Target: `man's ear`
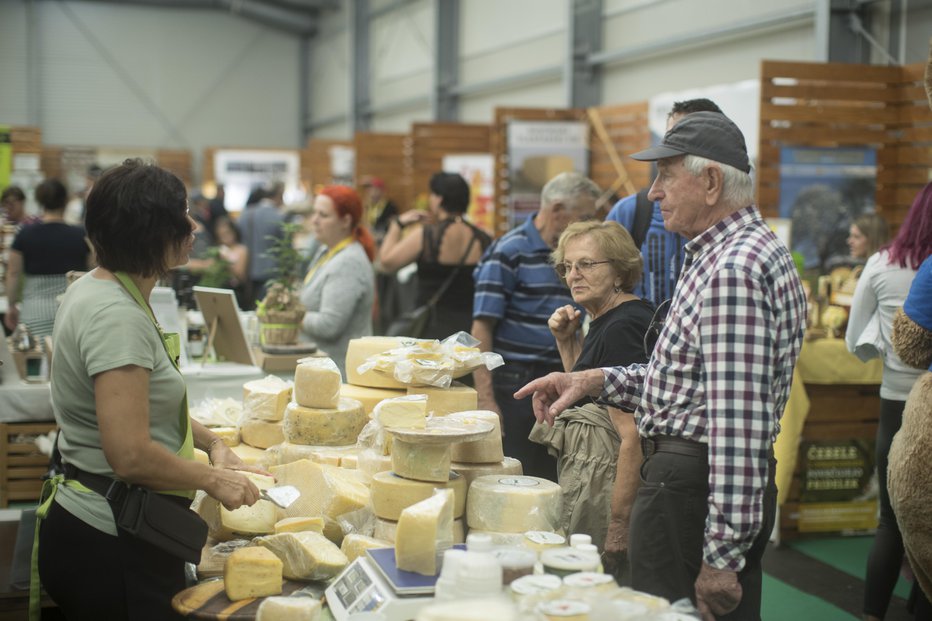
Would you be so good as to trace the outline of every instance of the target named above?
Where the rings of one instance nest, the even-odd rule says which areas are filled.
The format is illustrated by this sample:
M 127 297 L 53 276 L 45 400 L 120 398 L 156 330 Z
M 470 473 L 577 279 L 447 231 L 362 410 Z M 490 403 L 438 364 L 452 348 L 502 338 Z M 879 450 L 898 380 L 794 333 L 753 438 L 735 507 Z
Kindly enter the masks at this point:
M 705 169 L 701 178 L 703 182 L 705 191 L 705 199 L 708 206 L 712 206 L 718 203 L 723 191 L 724 177 L 722 170 L 716 166 L 708 166 Z

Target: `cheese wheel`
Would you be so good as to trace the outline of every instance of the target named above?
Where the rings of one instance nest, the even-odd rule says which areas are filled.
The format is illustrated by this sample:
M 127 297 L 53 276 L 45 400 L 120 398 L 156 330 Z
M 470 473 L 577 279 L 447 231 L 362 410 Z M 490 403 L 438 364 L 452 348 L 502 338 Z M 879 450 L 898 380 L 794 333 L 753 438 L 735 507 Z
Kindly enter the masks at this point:
M 413 339 L 403 338 L 370 336 L 349 340 L 345 363 L 348 384 L 377 388 L 385 388 L 403 389 L 407 386 L 392 377 L 371 370 L 360 374 L 357 369 L 371 356 L 412 343 Z
M 500 463 L 494 464 L 472 464 L 457 462 L 451 463 L 451 469 L 456 472 L 464 476 L 467 480 L 467 484 L 471 484 L 476 478 L 488 475 L 520 475 L 524 472 L 522 466 L 519 460 L 509 457 L 505 457 Z
M 455 412 L 476 410 L 478 406 L 478 394 L 475 389 L 459 382 L 454 381 L 449 388 L 443 388 L 428 386 L 407 387 L 407 394 L 423 394 L 427 396 L 427 411 L 434 416 L 443 416 Z
M 376 522 L 373 534 L 375 538 L 387 541 L 394 544 L 395 540 L 398 522 L 376 518 Z M 460 518 L 453 521 L 453 540 L 454 544 L 461 543 L 465 543 L 466 537 L 466 527 L 464 519 Z
M 245 419 L 255 419 L 273 421 L 278 421 L 282 420 L 285 408 L 291 399 L 292 393 L 292 384 L 274 375 L 270 375 L 262 379 L 250 381 L 243 385 L 243 414 Z
M 467 424 L 472 424 L 485 422 L 493 424 L 493 431 L 481 439 L 470 442 L 459 443 L 454 445 L 452 451 L 452 460 L 459 463 L 501 463 L 504 458 L 500 421 L 500 416 L 493 411 L 481 410 L 452 413 L 450 417 Z
M 316 621 L 320 619 L 322 608 L 322 601 L 309 597 L 272 596 L 266 598 L 260 603 L 256 613 L 255 621 Z
M 368 419 L 359 402 L 341 397 L 337 409 L 321 409 L 304 407 L 291 402 L 285 410 L 283 426 L 284 437 L 290 442 L 296 444 L 324 446 L 337 446 L 354 444 Z
M 307 531 L 322 532 L 324 527 L 324 519 L 321 517 L 294 517 L 290 518 L 285 518 L 275 523 L 273 532 L 277 534 L 285 532 L 302 532 Z
M 424 481 L 445 483 L 449 478 L 452 452 L 450 443 L 426 444 L 421 444 L 395 438 L 392 448 L 392 469 L 394 473 L 402 477 L 419 481 Z
M 342 380 L 339 368 L 330 358 L 323 358 L 307 358 L 300 360 L 295 369 L 295 376 L 293 394 L 294 400 L 298 405 L 310 408 L 329 409 L 337 408 Z
M 467 490 L 465 478 L 452 472 L 447 483 L 435 483 L 418 481 L 403 478 L 391 472 L 379 472 L 373 477 L 370 485 L 371 499 L 373 511 L 377 517 L 387 520 L 397 521 L 404 509 L 433 495 L 436 489 L 452 489 L 454 493 L 454 505 L 453 512 L 454 518 L 461 518 L 465 512 Z
M 362 386 L 358 386 L 351 384 L 342 384 L 340 391 L 340 397 L 353 399 L 359 401 L 362 405 L 364 410 L 370 417 L 376 405 L 383 400 L 406 395 L 403 390 L 382 388 L 373 388 Z
M 227 596 L 232 602 L 248 598 L 282 594 L 282 577 L 283 563 L 274 553 L 266 549 L 258 547 L 244 547 L 236 550 L 229 556 L 224 567 L 224 588 Z
M 403 510 L 398 522 L 395 540 L 396 562 L 398 569 L 430 576 L 437 575 L 442 553 L 453 546 L 453 491 L 448 489 L 438 490 L 434 495 Z
M 258 419 L 245 420 L 241 427 L 241 436 L 244 443 L 256 448 L 265 449 L 277 444 L 283 442 L 285 438 L 282 423 Z
M 471 483 L 467 500 L 467 522 L 470 528 L 489 531 L 518 533 L 534 530 L 554 531 L 559 527 L 562 504 L 562 490 L 559 485 L 545 479 L 527 476 L 511 476 L 491 475 L 477 478 Z
M 297 580 L 327 580 L 336 576 L 348 564 L 348 560 L 337 546 L 320 533 L 311 531 L 281 533 L 255 538 L 255 543 L 272 551 L 283 563 L 282 577 Z
M 325 516 L 335 518 L 344 513 L 359 509 L 369 504 L 369 489 L 360 480 L 354 471 L 332 466 L 318 464 L 308 460 L 301 460 L 284 465 L 272 466 L 269 470 L 274 475 L 278 485 L 294 485 L 301 493 L 300 497 L 286 509 L 280 510 L 282 517 Z
M 373 418 L 379 422 L 383 427 L 390 427 L 408 429 L 426 429 L 427 413 L 427 399 L 425 395 L 419 394 L 412 394 L 385 400 L 377 404 L 373 412 Z
M 393 547 L 391 542 L 374 538 L 356 533 L 352 533 L 345 536 L 340 548 L 350 562 L 361 556 L 364 556 L 366 550 L 371 549 L 377 549 Z

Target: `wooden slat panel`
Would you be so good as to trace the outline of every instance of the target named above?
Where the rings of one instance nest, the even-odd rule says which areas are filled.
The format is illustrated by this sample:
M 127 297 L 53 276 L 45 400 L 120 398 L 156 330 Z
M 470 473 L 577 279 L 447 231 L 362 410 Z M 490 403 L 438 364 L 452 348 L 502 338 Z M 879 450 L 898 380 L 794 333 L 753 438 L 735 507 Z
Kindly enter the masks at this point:
M 898 121 L 899 111 L 893 108 L 873 107 L 862 106 L 858 107 L 822 104 L 817 106 L 798 106 L 778 105 L 762 102 L 760 112 L 762 122 L 774 120 L 789 121 L 799 121 L 815 123 L 849 124 L 859 126 L 875 127 Z
M 478 153 L 491 153 L 491 126 L 478 124 L 432 123 L 417 123 L 412 126 L 411 171 L 411 195 L 408 203 L 426 199 L 430 177 L 441 169 L 444 156 L 455 154 Z
M 381 178 L 385 183 L 385 195 L 398 203 L 403 210 L 409 191 L 410 183 L 408 170 L 409 160 L 406 156 L 410 150 L 410 138 L 409 134 L 358 132 L 353 141 L 356 150 L 355 167 L 355 175 L 357 184 L 363 177 L 370 175 Z
M 888 102 L 902 101 L 904 95 L 896 89 L 887 88 L 882 85 L 878 87 L 869 84 L 847 87 L 842 87 L 829 83 L 804 83 L 793 85 L 782 85 L 765 82 L 761 84 L 761 93 L 762 101 L 774 98 L 788 98 L 804 100 L 803 103 L 849 101 Z
M 776 78 L 787 78 L 799 80 L 819 80 L 833 82 L 854 82 L 887 83 L 891 81 L 899 81 L 900 72 L 898 67 L 892 67 L 858 64 L 764 61 L 761 74 L 762 82 L 772 80 Z
M 884 129 L 844 128 L 835 128 L 820 126 L 808 126 L 801 124 L 794 125 L 790 127 L 775 127 L 762 124 L 760 131 L 761 140 L 780 142 L 788 146 L 856 145 L 881 145 L 892 139 Z
M 306 169 L 306 178 L 311 188 L 318 185 L 327 185 L 333 182 L 333 178 L 331 166 L 330 151 L 331 147 L 353 147 L 353 143 L 350 141 L 310 138 L 305 150 L 307 160 Z

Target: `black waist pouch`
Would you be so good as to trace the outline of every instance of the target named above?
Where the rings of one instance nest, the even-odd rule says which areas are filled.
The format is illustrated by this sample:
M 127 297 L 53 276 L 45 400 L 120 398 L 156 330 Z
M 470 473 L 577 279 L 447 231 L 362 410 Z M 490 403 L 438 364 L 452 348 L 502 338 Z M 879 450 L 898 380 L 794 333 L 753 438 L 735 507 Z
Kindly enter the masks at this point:
M 121 503 L 115 504 L 111 503 L 118 528 L 171 554 L 187 562 L 196 564 L 200 561 L 202 549 L 207 539 L 208 527 L 205 521 L 188 507 L 189 501 L 185 498 L 160 494 L 145 488 L 130 487 L 125 490 Z
M 190 500 L 180 496 L 161 494 L 142 487 L 129 486 L 122 482 L 105 476 L 82 471 L 69 464 L 65 464 L 65 476 L 78 481 L 107 500 L 113 512 L 117 528 L 170 554 L 189 563 L 199 564 L 202 549 L 207 540 L 208 526 L 200 516 L 189 508 Z

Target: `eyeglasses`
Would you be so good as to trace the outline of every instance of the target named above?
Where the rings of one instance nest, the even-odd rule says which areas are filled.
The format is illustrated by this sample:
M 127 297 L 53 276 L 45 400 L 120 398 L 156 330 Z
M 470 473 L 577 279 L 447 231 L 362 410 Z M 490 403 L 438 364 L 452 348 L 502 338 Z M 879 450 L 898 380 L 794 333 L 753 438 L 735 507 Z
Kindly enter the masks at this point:
M 574 268 L 581 273 L 586 273 L 592 270 L 597 265 L 611 263 L 611 260 L 595 261 L 584 259 L 574 263 L 570 262 L 565 262 L 557 264 L 554 267 L 556 272 L 561 278 L 565 278 L 568 273 Z
M 673 299 L 667 299 L 658 306 L 653 315 L 650 323 L 644 335 L 643 344 L 645 355 L 650 358 L 657 341 L 662 330 Z

